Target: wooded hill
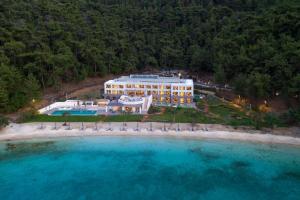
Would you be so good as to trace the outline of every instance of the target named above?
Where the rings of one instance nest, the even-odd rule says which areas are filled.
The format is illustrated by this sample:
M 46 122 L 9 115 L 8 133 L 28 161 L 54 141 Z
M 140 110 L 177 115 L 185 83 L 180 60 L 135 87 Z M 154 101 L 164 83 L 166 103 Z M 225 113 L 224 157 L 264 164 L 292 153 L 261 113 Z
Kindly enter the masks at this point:
M 183 0 L 53 0 L 1 0 L 0 5 L 0 112 L 11 112 L 23 106 L 34 98 L 38 97 L 41 89 L 51 86 L 58 88 L 65 82 L 82 80 L 89 76 L 104 76 L 110 73 L 115 74 L 143 69 L 147 66 L 159 68 L 175 68 L 186 69 L 196 73 L 207 72 L 214 72 L 216 81 L 220 83 L 230 82 L 235 87 L 237 92 L 242 95 L 250 95 L 258 98 L 272 96 L 276 93 L 290 98 L 300 94 L 300 3 L 296 0 Z

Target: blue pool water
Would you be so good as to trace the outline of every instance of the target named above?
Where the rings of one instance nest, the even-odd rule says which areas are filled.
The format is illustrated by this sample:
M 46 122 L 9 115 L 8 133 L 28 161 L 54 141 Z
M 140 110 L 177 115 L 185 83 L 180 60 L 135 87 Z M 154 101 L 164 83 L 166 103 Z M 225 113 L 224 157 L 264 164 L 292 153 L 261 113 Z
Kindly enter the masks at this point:
M 51 115 L 56 116 L 61 116 L 65 113 L 67 112 L 69 115 L 74 116 L 87 116 L 96 115 L 96 112 L 98 111 L 90 110 L 57 110 L 52 113 L 51 114 Z
M 204 199 L 208 200 L 221 199 L 255 200 L 266 199 L 300 199 L 300 148 L 278 145 L 271 145 L 224 141 L 175 139 L 168 138 L 122 137 L 88 137 L 57 140 L 0 143 L 0 199 L 44 200 L 77 199 L 155 199 Z

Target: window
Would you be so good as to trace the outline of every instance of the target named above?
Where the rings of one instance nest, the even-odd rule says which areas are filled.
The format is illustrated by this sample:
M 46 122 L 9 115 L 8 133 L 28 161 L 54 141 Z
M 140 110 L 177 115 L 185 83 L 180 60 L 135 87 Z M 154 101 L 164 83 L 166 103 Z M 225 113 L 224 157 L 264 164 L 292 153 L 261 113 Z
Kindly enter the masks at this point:
M 168 91 L 167 90 L 166 95 L 171 95 L 171 93 L 172 92 Z
M 180 98 L 180 103 L 183 104 L 184 104 L 184 98 Z
M 147 91 L 147 95 L 151 95 L 151 91 Z
M 153 85 L 152 88 L 154 89 L 158 89 L 158 86 L 157 85 Z
M 180 96 L 183 97 L 184 96 L 184 92 L 180 92 Z
M 111 94 L 111 90 L 107 90 L 106 92 L 107 94 Z
M 187 98 L 187 103 L 191 104 L 190 103 L 192 102 L 191 99 L 192 98 Z
M 178 96 L 178 92 L 173 92 L 174 97 L 175 96 Z
M 169 90 L 172 88 L 170 87 L 172 86 L 168 85 L 164 87 Z
M 128 95 L 131 96 L 135 96 L 135 92 L 133 91 L 128 91 Z
M 139 85 L 139 88 L 144 88 L 144 85 Z
M 166 97 L 165 100 L 168 104 L 169 103 L 172 101 L 170 101 L 170 97 Z
M 173 86 L 173 90 L 178 90 L 178 86 Z
M 106 85 L 106 88 L 111 88 L 111 85 Z
M 160 95 L 164 95 L 164 92 L 162 91 L 161 90 Z
M 144 91 L 139 91 L 141 90 L 137 91 L 136 90 L 136 95 L 139 96 L 144 96 Z
M 148 89 L 151 89 L 151 85 L 146 85 L 147 90 Z
M 161 97 L 160 100 L 162 103 L 164 101 L 164 97 Z
M 125 87 L 123 85 L 119 85 L 119 88 L 123 89 Z
M 112 85 L 112 88 L 118 88 L 117 85 Z
M 173 100 L 174 103 L 178 103 L 178 98 L 176 97 L 174 97 Z
M 178 87 L 181 89 L 179 90 L 185 90 L 185 87 L 183 86 Z
M 158 94 L 157 91 L 153 91 L 152 93 L 153 95 L 157 95 Z
M 128 84 L 127 83 L 126 88 L 131 88 L 131 86 L 132 85 Z
M 192 88 L 193 87 L 189 86 L 185 89 L 187 90 L 191 90 Z
M 186 96 L 190 97 L 191 95 L 192 97 L 192 93 L 190 92 L 186 92 Z

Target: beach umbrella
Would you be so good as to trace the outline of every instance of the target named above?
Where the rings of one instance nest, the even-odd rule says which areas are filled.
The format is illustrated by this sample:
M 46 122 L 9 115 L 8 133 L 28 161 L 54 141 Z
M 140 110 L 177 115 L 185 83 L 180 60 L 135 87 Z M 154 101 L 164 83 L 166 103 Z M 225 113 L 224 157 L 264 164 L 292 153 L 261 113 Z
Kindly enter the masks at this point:
M 96 121 L 95 124 L 95 131 L 98 131 L 98 125 Z
M 180 131 L 179 123 L 177 123 L 177 131 Z

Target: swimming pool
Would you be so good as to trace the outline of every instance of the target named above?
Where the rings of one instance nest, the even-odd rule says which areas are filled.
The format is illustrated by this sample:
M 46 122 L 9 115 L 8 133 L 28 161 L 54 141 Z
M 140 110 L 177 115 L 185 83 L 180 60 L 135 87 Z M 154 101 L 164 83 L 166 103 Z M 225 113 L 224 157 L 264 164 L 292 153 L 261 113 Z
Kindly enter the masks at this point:
M 91 110 L 57 110 L 52 113 L 50 114 L 53 116 L 62 116 L 64 113 L 68 113 L 68 115 L 75 116 L 91 116 L 96 115 L 97 111 Z

